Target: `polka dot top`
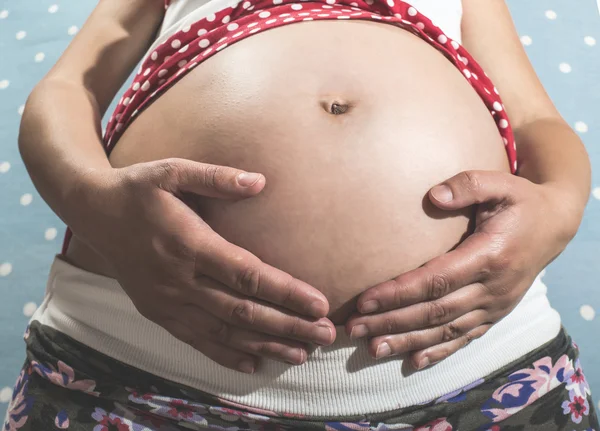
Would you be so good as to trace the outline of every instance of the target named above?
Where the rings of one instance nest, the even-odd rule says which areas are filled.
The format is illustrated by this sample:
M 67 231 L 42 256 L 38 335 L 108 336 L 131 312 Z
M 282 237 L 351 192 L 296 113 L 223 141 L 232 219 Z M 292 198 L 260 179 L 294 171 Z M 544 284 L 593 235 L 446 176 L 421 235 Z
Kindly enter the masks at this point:
M 504 143 L 512 173 L 517 172 L 516 147 L 513 132 L 498 92 L 490 79 L 469 53 L 456 41 L 449 37 L 426 16 L 409 3 L 399 0 L 327 0 L 323 1 L 263 0 L 242 0 L 208 15 L 196 21 L 188 23 L 151 49 L 143 61 L 130 88 L 125 91 L 109 121 L 104 136 L 103 143 L 108 155 L 126 129 L 142 111 L 192 69 L 227 47 L 256 33 L 297 22 L 316 20 L 348 20 L 355 19 L 375 21 L 397 26 L 411 32 L 433 46 L 457 68 L 482 99 L 496 123 Z M 71 236 L 71 231 L 67 230 L 63 247 L 65 253 Z
M 456 41 L 447 35 L 428 18 L 409 3 L 399 0 L 327 0 L 323 1 L 261 0 L 232 0 L 237 2 L 199 19 L 186 22 L 184 26 L 149 51 L 131 85 L 122 97 L 109 121 L 104 138 L 105 148 L 109 153 L 126 128 L 138 114 L 191 70 L 226 47 L 262 31 L 297 22 L 316 20 L 348 20 L 355 19 L 375 21 L 398 26 L 413 33 L 434 47 L 459 69 L 487 106 L 498 127 L 499 132 L 503 139 L 512 172 L 516 173 L 517 167 L 514 137 L 503 105 L 497 90 L 487 75 L 468 52 Z M 166 7 L 169 8 L 170 0 L 166 0 Z

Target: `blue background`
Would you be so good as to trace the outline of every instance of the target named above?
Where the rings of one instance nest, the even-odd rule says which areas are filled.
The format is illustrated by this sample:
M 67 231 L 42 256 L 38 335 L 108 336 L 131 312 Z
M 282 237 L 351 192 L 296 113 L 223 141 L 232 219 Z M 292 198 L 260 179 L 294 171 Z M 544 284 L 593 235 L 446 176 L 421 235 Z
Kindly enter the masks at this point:
M 23 2 L 0 0 L 0 414 L 2 418 L 16 377 L 24 359 L 23 333 L 29 317 L 42 300 L 49 264 L 60 247 L 64 227 L 35 191 L 18 153 L 17 138 L 21 110 L 30 91 L 56 61 L 97 2 L 89 0 L 35 0 Z M 508 0 L 522 41 L 545 87 L 565 118 L 578 132 L 584 141 L 595 168 L 592 193 L 580 231 L 564 253 L 548 267 L 543 279 L 549 290 L 550 301 L 561 314 L 564 324 L 582 350 L 581 361 L 595 397 L 600 409 L 600 316 L 594 315 L 600 312 L 600 171 L 600 55 L 600 20 L 597 4 L 592 0 L 540 0 L 530 1 Z

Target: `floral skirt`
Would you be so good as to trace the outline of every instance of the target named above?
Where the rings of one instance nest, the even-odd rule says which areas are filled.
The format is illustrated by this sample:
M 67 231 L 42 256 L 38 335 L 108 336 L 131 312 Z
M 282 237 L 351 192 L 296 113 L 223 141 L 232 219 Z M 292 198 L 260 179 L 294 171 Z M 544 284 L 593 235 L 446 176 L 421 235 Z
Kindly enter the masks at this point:
M 541 431 L 564 430 L 600 430 L 589 387 L 581 368 L 578 348 L 563 328 L 555 339 L 490 375 L 454 392 L 423 404 L 383 413 L 357 415 L 353 417 L 305 417 L 279 412 L 275 415 L 229 402 L 209 394 L 155 376 L 108 357 L 51 328 L 33 321 L 26 333 L 27 359 L 17 380 L 4 425 L 4 431 L 45 431 L 61 429 L 103 431 L 116 431 L 253 430 L 277 431 L 290 430 L 345 430 L 464 431 L 537 430 Z

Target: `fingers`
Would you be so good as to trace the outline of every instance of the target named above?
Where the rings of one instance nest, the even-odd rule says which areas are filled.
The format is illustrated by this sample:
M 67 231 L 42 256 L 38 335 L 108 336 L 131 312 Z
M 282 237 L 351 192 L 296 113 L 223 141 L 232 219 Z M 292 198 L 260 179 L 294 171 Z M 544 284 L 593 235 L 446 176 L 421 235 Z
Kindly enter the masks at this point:
M 178 320 L 170 319 L 165 319 L 159 324 L 175 337 L 188 344 L 202 353 L 217 363 L 227 368 L 251 374 L 255 371 L 258 358 L 251 355 L 233 348 L 213 342 L 209 340 L 197 337 L 194 330 Z
M 305 316 L 309 316 L 318 318 L 326 316 L 329 310 L 328 300 L 318 289 L 272 266 L 265 263 L 246 250 L 230 243 L 221 237 L 215 234 L 211 241 L 197 247 L 196 266 L 196 273 L 211 277 L 241 295 L 259 299 L 282 307 Z
M 335 327 L 326 317 L 317 320 L 304 318 L 285 310 L 276 308 L 255 299 L 237 294 L 226 287 L 207 279 L 202 279 L 198 281 L 194 296 L 197 301 L 196 305 L 221 320 L 236 327 L 287 339 L 326 345 L 331 344 L 335 338 Z
M 464 335 L 446 343 L 440 344 L 428 349 L 411 354 L 409 359 L 416 369 L 422 369 L 428 366 L 433 365 L 447 358 L 468 344 L 475 339 L 479 338 L 485 334 L 493 325 L 489 323 L 478 326 Z
M 393 310 L 421 302 L 438 300 L 462 287 L 482 280 L 488 273 L 490 254 L 490 249 L 494 244 L 484 232 L 476 232 L 467 238 L 455 249 L 430 261 L 421 267 L 403 274 L 393 279 L 372 287 L 360 295 L 357 301 L 357 310 L 362 313 L 380 313 L 387 310 Z
M 171 318 L 183 322 L 195 335 L 197 341 L 193 343 L 197 345 L 203 340 L 226 346 L 259 357 L 267 357 L 282 362 L 299 365 L 305 361 L 308 355 L 307 345 L 301 342 L 285 339 L 254 331 L 250 328 L 237 327 L 218 318 L 208 313 L 196 306 L 188 305 L 179 309 L 176 316 Z
M 351 338 L 366 336 L 370 337 L 391 334 L 404 334 L 408 332 L 424 329 L 445 324 L 461 317 L 479 308 L 483 308 L 486 297 L 484 288 L 479 284 L 470 284 L 438 300 L 419 303 L 411 306 L 372 315 L 358 315 L 349 319 L 346 325 L 346 330 Z
M 520 178 L 505 172 L 493 171 L 464 171 L 436 186 L 430 190 L 429 195 L 432 202 L 437 206 L 443 209 L 455 209 L 464 208 L 476 204 L 487 202 L 495 203 L 506 202 L 514 202 L 519 189 L 519 184 Z
M 171 158 L 155 162 L 151 168 L 154 180 L 159 182 L 160 186 L 174 194 L 182 192 L 194 193 L 202 196 L 218 198 L 239 198 L 252 196 L 260 192 L 265 187 L 265 178 L 262 174 L 248 172 L 230 167 L 202 163 L 184 159 Z
M 445 324 L 433 328 L 400 334 L 388 335 L 375 337 L 369 341 L 369 351 L 372 356 L 378 359 L 383 357 L 402 354 L 409 352 L 416 352 L 420 353 L 411 355 L 413 365 L 418 369 L 418 365 L 425 357 L 429 358 L 431 364 L 440 360 L 454 353 L 462 347 L 476 335 L 482 326 L 491 327 L 488 311 L 478 309 Z

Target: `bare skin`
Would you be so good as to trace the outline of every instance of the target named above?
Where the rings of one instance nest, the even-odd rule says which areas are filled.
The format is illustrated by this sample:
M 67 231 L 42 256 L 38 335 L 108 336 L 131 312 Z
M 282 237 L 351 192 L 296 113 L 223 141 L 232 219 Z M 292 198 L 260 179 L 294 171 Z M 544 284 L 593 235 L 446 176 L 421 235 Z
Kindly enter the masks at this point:
M 371 286 L 419 266 L 454 247 L 468 231 L 469 210 L 445 214 L 423 201 L 431 185 L 466 169 L 509 171 L 506 153 L 492 116 L 460 72 L 427 43 L 401 29 L 376 23 L 353 21 L 304 23 L 266 32 L 235 44 L 199 66 L 143 112 L 130 127 L 109 156 L 114 168 L 170 157 L 176 157 L 264 173 L 268 183 L 256 198 L 236 202 L 187 196 L 183 198 L 220 236 L 258 256 L 262 261 L 318 288 L 326 297 L 330 306 L 329 319 L 342 326 L 356 307 L 356 296 Z M 111 276 L 115 275 L 93 251 L 75 242 L 66 257 L 79 266 Z M 311 56 L 298 55 L 304 45 L 311 47 Z
M 329 311 L 328 301 L 317 289 L 261 261 L 251 253 L 223 239 L 176 197 L 188 193 L 220 199 L 244 200 L 260 195 L 265 187 L 265 175 L 252 178 L 240 169 L 172 158 L 113 169 L 100 144 L 100 120 L 114 96 L 148 47 L 165 11 L 163 0 L 101 0 L 90 18 L 46 77 L 39 83 L 29 97 L 22 120 L 19 147 L 26 166 L 40 195 L 84 244 L 101 256 L 142 314 L 224 366 L 250 373 L 264 355 L 285 362 L 292 346 L 295 364 L 306 360 L 306 339 L 332 343 L 336 330 L 325 316 Z M 483 335 L 492 324 L 509 313 L 529 286 L 533 276 L 562 251 L 577 230 L 590 190 L 590 165 L 584 146 L 553 105 L 526 56 L 503 0 L 463 0 L 463 44 L 485 68 L 499 89 L 518 139 L 519 178 L 503 172 L 464 171 L 443 181 L 453 192 L 454 200 L 441 202 L 431 191 L 424 202 L 452 214 L 476 204 L 509 210 L 489 212 L 492 222 L 485 223 L 504 232 L 492 238 L 480 231 L 476 241 L 464 242 L 452 253 L 445 254 L 414 270 L 366 290 L 357 301 L 362 314 L 349 319 L 345 328 L 349 334 L 355 326 L 366 325 L 372 356 L 385 341 L 392 347 L 388 355 L 411 351 L 414 364 L 436 362 L 452 354 L 473 338 Z M 204 307 L 216 300 L 205 287 L 210 278 L 222 288 L 218 303 L 227 305 L 214 315 L 199 306 L 184 307 L 191 296 Z M 257 305 L 255 322 L 231 322 L 236 310 Z M 372 313 L 365 306 L 374 300 L 384 307 Z M 432 319 L 431 310 L 443 310 L 443 319 Z M 443 289 L 433 289 L 431 282 L 444 279 Z M 536 227 L 542 218 L 546 222 L 543 236 Z M 323 329 L 332 331 L 326 341 L 318 336 Z M 245 185 L 237 176 L 245 175 Z M 207 142 L 190 142 L 198 146 Z

